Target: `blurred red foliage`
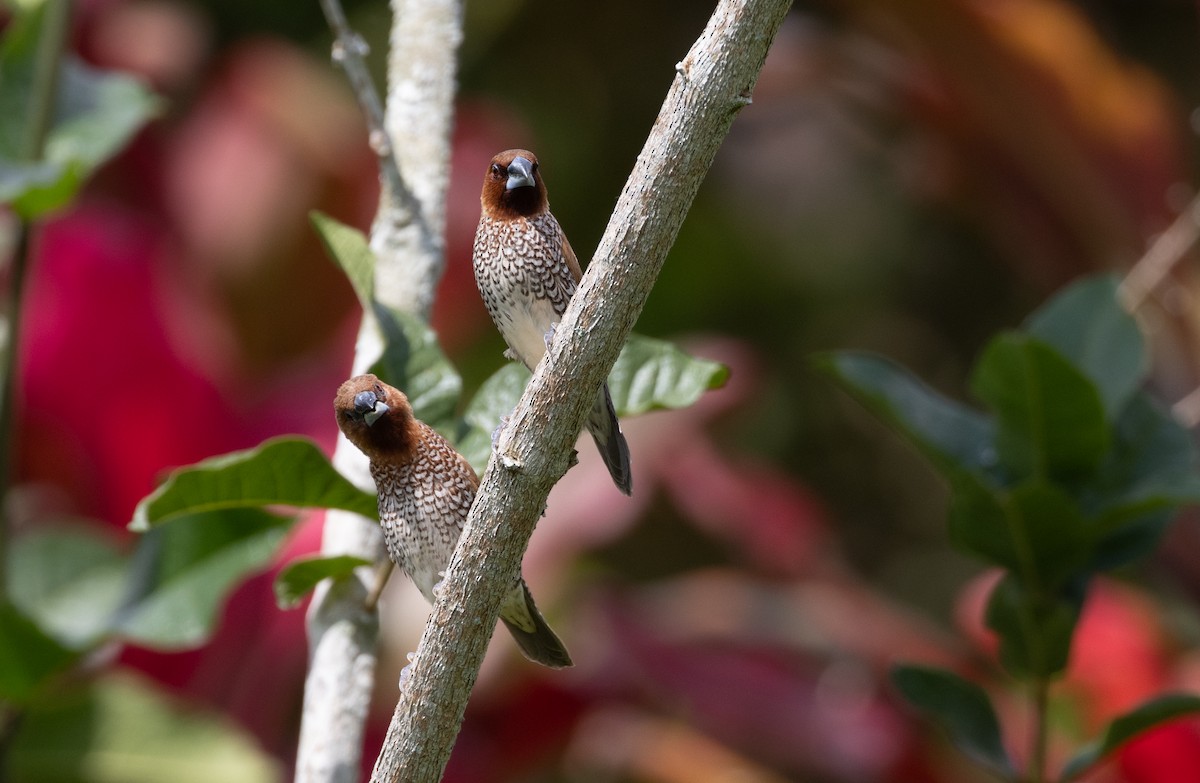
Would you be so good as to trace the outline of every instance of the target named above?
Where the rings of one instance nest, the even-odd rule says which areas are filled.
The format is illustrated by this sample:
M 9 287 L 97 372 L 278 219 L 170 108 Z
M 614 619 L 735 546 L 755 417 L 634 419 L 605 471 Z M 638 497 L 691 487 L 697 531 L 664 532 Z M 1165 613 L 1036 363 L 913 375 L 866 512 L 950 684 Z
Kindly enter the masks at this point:
M 977 775 L 913 721 L 886 686 L 887 667 L 897 659 L 931 662 L 971 673 L 1000 697 L 1014 752 L 1021 752 L 1024 705 L 994 673 L 994 643 L 980 621 L 990 576 L 964 587 L 958 637 L 858 574 L 840 549 L 838 521 L 799 479 L 717 433 L 735 413 L 759 404 L 779 348 L 706 337 L 691 348 L 733 368 L 731 384 L 687 411 L 641 417 L 628 423 L 638 494 L 618 499 L 590 448 L 554 492 L 527 559 L 527 573 L 552 612 L 557 608 L 579 668 L 553 676 L 515 660 L 505 641 L 497 638 L 447 774 L 447 781 L 518 781 L 561 770 L 613 780 L 688 781 L 799 779 L 960 783 Z M 139 69 L 175 100 L 173 109 L 100 174 L 78 205 L 39 232 L 21 348 L 20 479 L 61 493 L 46 503 L 120 527 L 165 470 L 288 432 L 307 434 L 331 450 L 335 433 L 329 399 L 349 369 L 357 313 L 351 295 L 306 223 L 313 207 L 365 229 L 376 197 L 374 165 L 358 115 L 336 76 L 289 44 L 256 38 L 216 52 L 195 12 L 166 3 L 96 3 L 80 28 L 80 49 L 98 63 Z M 926 134 L 904 167 L 912 193 L 967 213 L 999 247 L 1022 278 L 1046 289 L 1081 271 L 1129 263 L 1170 216 L 1164 196 L 1183 168 L 1173 101 L 1155 77 L 1111 53 L 1075 8 L 1059 2 L 938 0 L 879 3 L 831 2 L 851 17 L 845 47 L 869 37 L 890 51 L 868 86 L 892 99 L 904 123 Z M 278 612 L 267 573 L 251 579 L 231 597 L 213 641 L 181 654 L 127 649 L 121 659 L 183 693 L 233 714 L 287 764 L 294 752 L 306 648 L 301 611 Z M 1104 721 L 1161 690 L 1197 684 L 1196 668 L 1154 601 L 1134 588 L 1101 581 L 1086 608 L 1054 727 L 1057 756 L 1098 733 Z M 492 332 L 468 271 L 481 171 L 497 148 L 538 145 L 507 109 L 474 98 L 459 108 L 448 209 L 448 264 L 435 309 L 435 326 L 452 356 Z M 774 54 L 745 121 L 755 133 L 733 141 L 743 188 L 734 200 L 767 213 L 781 191 L 800 191 L 810 160 L 796 154 L 789 112 L 812 72 L 794 67 L 813 42 L 798 35 Z M 1090 780 L 1164 783 L 1200 779 L 1200 725 L 1186 721 L 1161 728 L 1132 743 Z M 604 563 L 604 548 L 669 519 L 708 554 L 642 584 Z M 402 649 L 411 649 L 427 609 L 396 579 L 383 622 L 396 647 L 381 666 L 378 707 L 364 764 L 370 766 L 390 710 Z M 301 524 L 278 560 L 318 548 L 320 517 Z M 672 550 L 646 557 L 673 563 Z

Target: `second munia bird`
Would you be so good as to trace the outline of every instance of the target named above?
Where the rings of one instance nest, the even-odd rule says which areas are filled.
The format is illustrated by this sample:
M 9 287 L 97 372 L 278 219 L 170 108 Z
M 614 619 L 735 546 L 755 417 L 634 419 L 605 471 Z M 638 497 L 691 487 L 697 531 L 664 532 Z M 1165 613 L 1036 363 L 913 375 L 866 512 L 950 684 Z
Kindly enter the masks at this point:
M 537 156 L 526 150 L 514 149 L 497 154 L 488 165 L 481 194 L 481 216 L 474 243 L 473 262 L 475 278 L 487 310 L 508 345 L 510 354 L 533 372 L 547 350 L 547 344 L 581 278 L 580 265 L 562 229 L 549 209 L 546 187 L 541 177 Z M 632 484 L 629 450 L 617 418 L 607 384 L 600 389 L 586 424 L 618 489 L 630 495 Z
M 370 459 L 370 472 L 377 486 L 379 515 L 389 556 L 411 578 L 425 598 L 433 604 L 435 585 L 441 580 L 460 537 L 480 481 L 470 464 L 438 433 L 415 417 L 405 394 L 368 373 L 352 378 L 341 385 L 335 399 L 335 413 L 340 430 Z M 500 618 L 530 660 L 555 668 L 573 665 L 566 649 L 539 612 L 523 579 L 518 578 L 502 604 Z

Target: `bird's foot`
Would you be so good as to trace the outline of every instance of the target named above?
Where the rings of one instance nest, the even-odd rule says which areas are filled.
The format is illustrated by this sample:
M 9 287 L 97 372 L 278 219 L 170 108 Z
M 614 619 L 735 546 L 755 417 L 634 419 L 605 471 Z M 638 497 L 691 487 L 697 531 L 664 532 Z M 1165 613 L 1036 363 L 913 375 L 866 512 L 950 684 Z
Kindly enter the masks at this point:
M 511 361 L 518 361 L 519 358 L 514 351 L 510 348 L 506 348 L 503 353 L 503 357 Z
M 502 432 L 509 422 L 509 416 L 502 416 L 491 434 L 491 445 L 493 450 L 495 450 L 497 443 Z
M 431 592 L 435 602 L 439 596 L 445 581 L 445 572 L 443 571 L 438 572 L 439 579 L 431 586 Z
M 399 676 L 398 683 L 399 690 L 403 692 L 405 684 L 412 674 L 412 666 L 415 656 L 415 652 L 407 652 L 406 657 L 408 662 L 402 669 Z
M 390 559 L 377 565 L 374 572 L 374 579 L 371 587 L 364 601 L 364 605 L 367 610 L 373 610 L 377 605 L 383 591 L 394 568 L 394 564 Z
M 544 340 L 547 351 L 549 351 L 558 327 L 558 322 L 552 322 L 544 335 Z

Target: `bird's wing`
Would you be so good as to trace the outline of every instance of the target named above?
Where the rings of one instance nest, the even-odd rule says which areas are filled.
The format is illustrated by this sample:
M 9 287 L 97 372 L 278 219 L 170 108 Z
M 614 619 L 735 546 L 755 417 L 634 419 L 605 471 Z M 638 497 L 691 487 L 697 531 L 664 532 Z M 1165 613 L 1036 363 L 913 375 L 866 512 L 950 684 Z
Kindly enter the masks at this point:
M 566 264 L 572 276 L 575 283 L 578 284 L 582 276 L 581 268 L 575 253 L 572 248 L 564 232 L 562 236 L 562 253 Z

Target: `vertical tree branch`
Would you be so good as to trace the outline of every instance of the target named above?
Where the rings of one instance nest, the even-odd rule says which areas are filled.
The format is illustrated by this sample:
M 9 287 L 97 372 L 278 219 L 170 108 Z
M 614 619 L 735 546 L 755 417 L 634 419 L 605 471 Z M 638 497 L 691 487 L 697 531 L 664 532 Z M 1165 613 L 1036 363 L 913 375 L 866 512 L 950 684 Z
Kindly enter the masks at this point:
M 380 103 L 361 62 L 361 40 L 349 30 L 337 0 L 321 0 L 336 34 L 335 54 L 339 53 L 372 128 L 372 146 L 381 158 L 381 201 L 371 230 L 371 245 L 377 256 L 375 294 L 383 304 L 428 318 L 443 267 L 445 201 L 448 182 L 457 50 L 461 38 L 462 0 L 393 0 L 392 53 L 389 58 L 387 108 L 380 127 Z M 366 604 L 369 574 L 336 585 L 326 582 L 317 588 L 309 610 L 310 667 L 306 685 L 295 780 L 307 783 L 348 783 L 358 780 L 365 722 L 370 702 L 375 667 L 378 620 L 376 609 Z M 378 562 L 386 559 L 379 527 L 373 521 L 344 512 L 329 511 L 325 520 L 322 554 L 352 554 Z M 355 349 L 353 372 L 363 372 L 381 356 L 383 341 L 374 317 L 365 312 Z M 365 457 L 341 436 L 333 458 L 334 466 L 361 486 L 372 487 Z
M 379 301 L 429 318 L 437 284 L 444 267 L 445 199 L 449 181 L 457 51 L 462 39 L 462 0 L 392 0 L 393 21 L 388 62 L 389 85 L 384 122 L 402 175 L 422 209 L 414 216 L 392 194 L 384 192 L 371 233 L 371 245 L 380 260 L 376 275 L 376 290 Z M 391 258 L 403 258 L 402 263 L 382 263 Z
M 593 260 L 556 333 L 555 340 L 534 375 L 498 443 L 407 678 L 371 781 L 430 783 L 440 780 L 461 724 L 469 694 L 497 620 L 500 601 L 517 576 L 524 551 L 550 490 L 566 469 L 568 457 L 596 394 L 647 298 L 694 197 L 737 112 L 746 105 L 769 46 L 790 5 L 790 0 L 722 0 L 700 38 L 677 68 L 677 76 L 621 196 Z

